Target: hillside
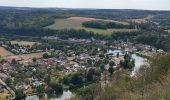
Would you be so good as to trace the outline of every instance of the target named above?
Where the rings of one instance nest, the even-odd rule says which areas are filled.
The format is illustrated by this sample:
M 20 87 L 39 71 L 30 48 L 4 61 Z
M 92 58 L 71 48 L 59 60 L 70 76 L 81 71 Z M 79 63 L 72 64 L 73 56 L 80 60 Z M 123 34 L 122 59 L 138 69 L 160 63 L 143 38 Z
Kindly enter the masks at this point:
M 111 22 L 119 24 L 128 25 L 129 25 L 129 23 L 122 21 L 111 20 L 99 19 L 95 18 L 81 17 L 69 17 L 71 18 L 63 19 L 56 19 L 54 24 L 50 25 L 44 28 L 57 30 L 66 29 L 83 29 L 87 31 L 92 31 L 92 32 L 101 34 L 106 35 L 110 35 L 114 32 L 124 32 L 137 31 L 134 29 L 127 29 L 129 28 L 123 29 L 122 28 L 116 29 L 104 29 L 106 30 L 102 29 L 92 28 L 83 27 L 83 23 L 89 21 L 100 21 Z
M 103 99 L 112 100 L 157 100 L 169 100 L 170 96 L 169 86 L 170 86 L 170 62 L 169 64 L 170 59 L 170 55 L 169 54 L 167 55 L 159 55 L 150 60 L 150 65 L 148 66 L 143 66 L 136 76 L 132 77 L 128 75 L 130 74 L 125 70 L 119 71 L 114 73 L 114 74 L 111 78 L 109 83 L 103 88 L 100 87 L 100 84 L 97 85 L 96 88 L 90 89 L 86 89 L 91 92 L 90 93 L 73 98 L 73 100 L 105 100 Z

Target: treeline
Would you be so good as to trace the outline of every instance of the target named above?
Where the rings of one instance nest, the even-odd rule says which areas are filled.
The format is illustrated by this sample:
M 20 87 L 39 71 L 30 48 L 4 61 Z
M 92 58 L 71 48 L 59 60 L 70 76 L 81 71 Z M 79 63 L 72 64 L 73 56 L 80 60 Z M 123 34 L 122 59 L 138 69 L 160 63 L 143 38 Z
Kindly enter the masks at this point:
M 72 9 L 68 9 L 66 12 L 74 14 L 79 16 L 90 17 L 98 18 L 107 19 L 136 19 L 146 17 L 149 15 L 154 15 L 165 14 L 169 12 L 167 11 L 156 11 L 142 10 L 138 10 L 122 9 L 89 9 L 91 10 L 85 9 L 77 9 L 79 10 L 75 9 L 74 10 Z
M 151 45 L 156 47 L 160 49 L 165 49 L 163 50 L 169 51 L 170 49 L 170 34 L 161 33 L 153 32 L 144 32 L 141 34 L 137 35 L 134 39 L 135 42 L 145 44 Z
M 124 28 L 125 29 L 132 29 L 135 27 L 132 25 L 126 25 L 114 22 L 100 21 L 96 21 L 98 20 L 94 21 L 89 21 L 82 23 L 82 26 L 89 28 L 105 29 L 114 29 L 112 28 L 120 29 Z
M 29 28 L 13 29 L 9 29 L 1 28 L 0 30 L 0 34 L 6 34 L 12 36 L 10 37 L 15 37 L 12 35 L 23 36 L 28 36 L 35 37 L 39 38 L 45 36 L 57 36 L 61 38 L 62 39 L 74 38 L 83 39 L 90 39 L 93 37 L 94 39 L 101 40 L 113 41 L 116 40 L 122 40 L 127 41 L 127 39 L 132 42 L 137 43 L 139 43 L 151 45 L 164 50 L 169 51 L 170 49 L 170 34 L 169 34 L 162 32 L 163 33 L 155 32 L 150 32 L 146 31 L 146 32 L 141 31 L 127 32 L 115 32 L 111 34 L 111 36 L 104 35 L 91 32 L 84 30 L 69 29 L 57 30 L 44 29 L 38 28 Z
M 54 12 L 41 11 L 23 10 L 13 10 L 3 9 L 5 10 L 0 9 L 0 27 L 3 28 L 15 29 L 22 28 L 36 28 L 34 27 L 38 28 L 47 26 L 53 24 L 55 22 L 55 18 L 66 18 L 70 16 L 71 16 L 71 14 L 67 14 L 58 12 L 54 13 Z

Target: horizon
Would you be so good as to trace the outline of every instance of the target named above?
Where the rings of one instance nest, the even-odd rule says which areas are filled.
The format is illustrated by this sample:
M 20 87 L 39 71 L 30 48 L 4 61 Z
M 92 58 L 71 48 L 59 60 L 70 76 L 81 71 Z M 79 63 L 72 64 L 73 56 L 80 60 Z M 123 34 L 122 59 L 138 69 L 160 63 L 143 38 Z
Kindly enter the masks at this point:
M 148 9 L 134 9 L 136 8 L 132 9 L 130 9 L 126 8 L 128 9 L 124 8 L 126 9 L 122 8 L 123 9 L 119 8 L 71 8 L 57 7 L 31 7 L 17 6 L 0 6 L 0 8 L 22 8 L 35 9 L 68 9 L 81 10 L 139 10 L 152 11 L 170 11 L 170 10 L 168 10 L 164 9 L 166 10 L 162 9 L 159 10 L 155 9 L 156 10 Z
M 43 0 L 44 1 L 40 0 L 4 0 L 0 1 L 0 6 L 5 7 L 19 7 L 36 8 L 62 8 L 79 9 L 129 9 L 146 10 L 164 10 L 169 11 L 170 9 L 170 2 L 167 0 L 125 0 L 118 0 L 120 1 L 114 0 L 104 0 L 99 2 L 98 0 L 68 0 L 47 0 L 49 1 Z

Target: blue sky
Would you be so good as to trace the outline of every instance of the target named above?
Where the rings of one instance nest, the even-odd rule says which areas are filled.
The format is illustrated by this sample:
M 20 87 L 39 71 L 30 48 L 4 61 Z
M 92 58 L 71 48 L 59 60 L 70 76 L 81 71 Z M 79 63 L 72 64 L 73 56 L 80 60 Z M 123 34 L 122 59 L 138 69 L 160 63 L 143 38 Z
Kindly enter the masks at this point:
M 9 6 L 26 7 L 56 7 L 73 8 L 98 8 L 115 9 L 141 9 L 158 10 L 170 10 L 170 0 L 0 0 L 0 6 Z

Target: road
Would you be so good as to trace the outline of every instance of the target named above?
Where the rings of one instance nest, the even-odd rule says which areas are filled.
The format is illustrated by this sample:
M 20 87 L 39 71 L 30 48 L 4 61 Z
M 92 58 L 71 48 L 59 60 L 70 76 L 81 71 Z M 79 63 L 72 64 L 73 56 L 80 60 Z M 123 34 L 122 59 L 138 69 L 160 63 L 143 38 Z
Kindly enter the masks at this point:
M 4 86 L 10 93 L 13 97 L 10 99 L 15 99 L 15 93 L 11 88 L 7 86 L 5 82 L 3 82 L 0 78 L 0 84 Z

